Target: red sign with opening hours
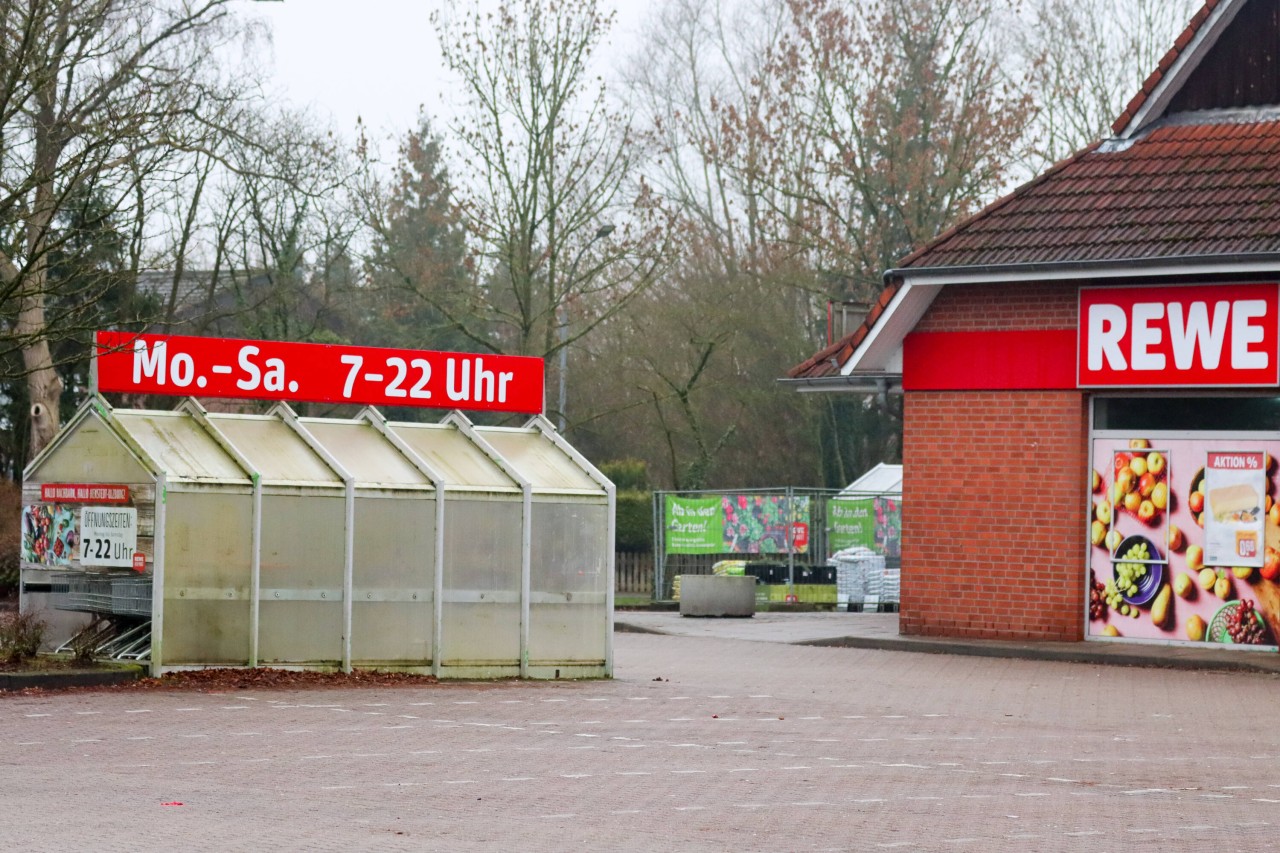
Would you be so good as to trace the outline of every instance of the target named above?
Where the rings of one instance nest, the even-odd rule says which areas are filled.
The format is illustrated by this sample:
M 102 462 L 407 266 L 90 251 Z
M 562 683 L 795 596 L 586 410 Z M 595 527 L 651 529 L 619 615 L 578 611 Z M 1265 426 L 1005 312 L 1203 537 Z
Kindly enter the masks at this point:
M 542 359 L 530 357 L 409 350 L 355 346 L 122 333 L 100 331 L 96 333 L 97 381 L 98 391 L 163 395 L 256 399 L 496 411 L 535 414 L 543 412 L 544 368 Z

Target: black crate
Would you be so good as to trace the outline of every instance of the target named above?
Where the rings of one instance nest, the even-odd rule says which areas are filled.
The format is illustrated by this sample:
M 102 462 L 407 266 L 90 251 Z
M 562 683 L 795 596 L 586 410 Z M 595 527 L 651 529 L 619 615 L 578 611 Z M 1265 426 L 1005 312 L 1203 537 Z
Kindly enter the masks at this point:
M 795 566 L 794 579 L 796 584 L 832 585 L 836 584 L 836 570 L 834 566 Z
M 769 585 L 784 584 L 788 582 L 788 570 L 786 564 L 763 562 L 753 562 L 746 565 L 746 574 L 756 577 L 760 583 Z

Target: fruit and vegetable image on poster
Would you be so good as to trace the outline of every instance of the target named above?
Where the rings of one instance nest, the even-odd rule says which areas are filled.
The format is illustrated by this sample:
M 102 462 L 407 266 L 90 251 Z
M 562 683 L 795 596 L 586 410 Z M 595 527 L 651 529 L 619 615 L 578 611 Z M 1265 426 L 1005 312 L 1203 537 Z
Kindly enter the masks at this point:
M 1280 442 L 1247 437 L 1168 438 L 1131 436 L 1094 438 L 1090 474 L 1090 551 L 1088 585 L 1088 636 L 1188 644 L 1210 643 L 1276 649 L 1280 628 L 1280 505 L 1274 501 L 1278 473 L 1275 459 Z M 1257 531 L 1253 547 L 1249 544 L 1251 531 Z
M 38 566 L 57 567 L 68 566 L 76 551 L 79 540 L 79 530 L 76 508 L 62 504 L 36 504 L 23 507 L 22 518 L 21 560 Z

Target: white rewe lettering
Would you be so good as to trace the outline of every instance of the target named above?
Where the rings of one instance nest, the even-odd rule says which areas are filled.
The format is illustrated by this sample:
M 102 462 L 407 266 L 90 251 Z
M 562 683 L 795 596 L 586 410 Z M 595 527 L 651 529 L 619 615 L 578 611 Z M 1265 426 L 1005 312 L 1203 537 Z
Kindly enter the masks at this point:
M 1151 347 L 1158 347 L 1162 341 L 1162 333 L 1160 327 L 1152 324 L 1163 319 L 1165 314 L 1165 307 L 1163 303 L 1136 303 L 1133 309 L 1133 325 L 1131 337 L 1131 365 L 1133 370 L 1146 371 L 1155 371 L 1164 370 L 1166 363 L 1165 356 L 1161 353 L 1151 351 Z
M 1118 371 L 1127 370 L 1127 364 L 1121 349 L 1120 343 L 1126 332 L 1128 323 L 1126 312 L 1120 306 L 1104 304 L 1096 304 L 1089 306 L 1087 336 L 1087 365 L 1090 370 L 1099 371 L 1104 369 L 1104 357 L 1106 362 L 1105 368 Z
M 1265 333 L 1264 327 L 1257 321 L 1266 316 L 1267 304 L 1261 300 L 1242 300 L 1234 303 L 1232 319 L 1231 362 L 1233 369 L 1266 369 L 1270 364 L 1270 355 L 1264 351 L 1251 350 L 1252 345 L 1263 342 Z
M 1184 317 L 1183 306 L 1179 303 L 1171 303 L 1168 307 L 1171 344 L 1175 367 L 1181 371 L 1193 368 L 1196 352 L 1200 354 L 1202 366 L 1209 371 L 1217 369 L 1220 361 L 1230 310 L 1230 303 L 1226 301 L 1215 302 L 1212 322 L 1209 318 L 1207 302 L 1198 301 L 1190 304 Z

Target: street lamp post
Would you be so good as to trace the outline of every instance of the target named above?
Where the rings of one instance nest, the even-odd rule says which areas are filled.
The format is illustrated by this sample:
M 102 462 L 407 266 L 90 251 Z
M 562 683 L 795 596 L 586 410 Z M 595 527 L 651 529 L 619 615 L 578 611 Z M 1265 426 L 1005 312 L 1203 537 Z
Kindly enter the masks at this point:
M 562 434 L 566 428 L 566 410 L 567 332 L 566 299 L 562 299 L 557 307 L 559 351 L 558 362 L 558 410 L 559 430 Z M 615 229 L 615 225 L 607 224 L 599 227 L 591 239 L 576 253 L 569 269 L 568 281 L 570 288 L 575 283 L 578 264 L 588 249 L 596 242 L 609 236 Z

